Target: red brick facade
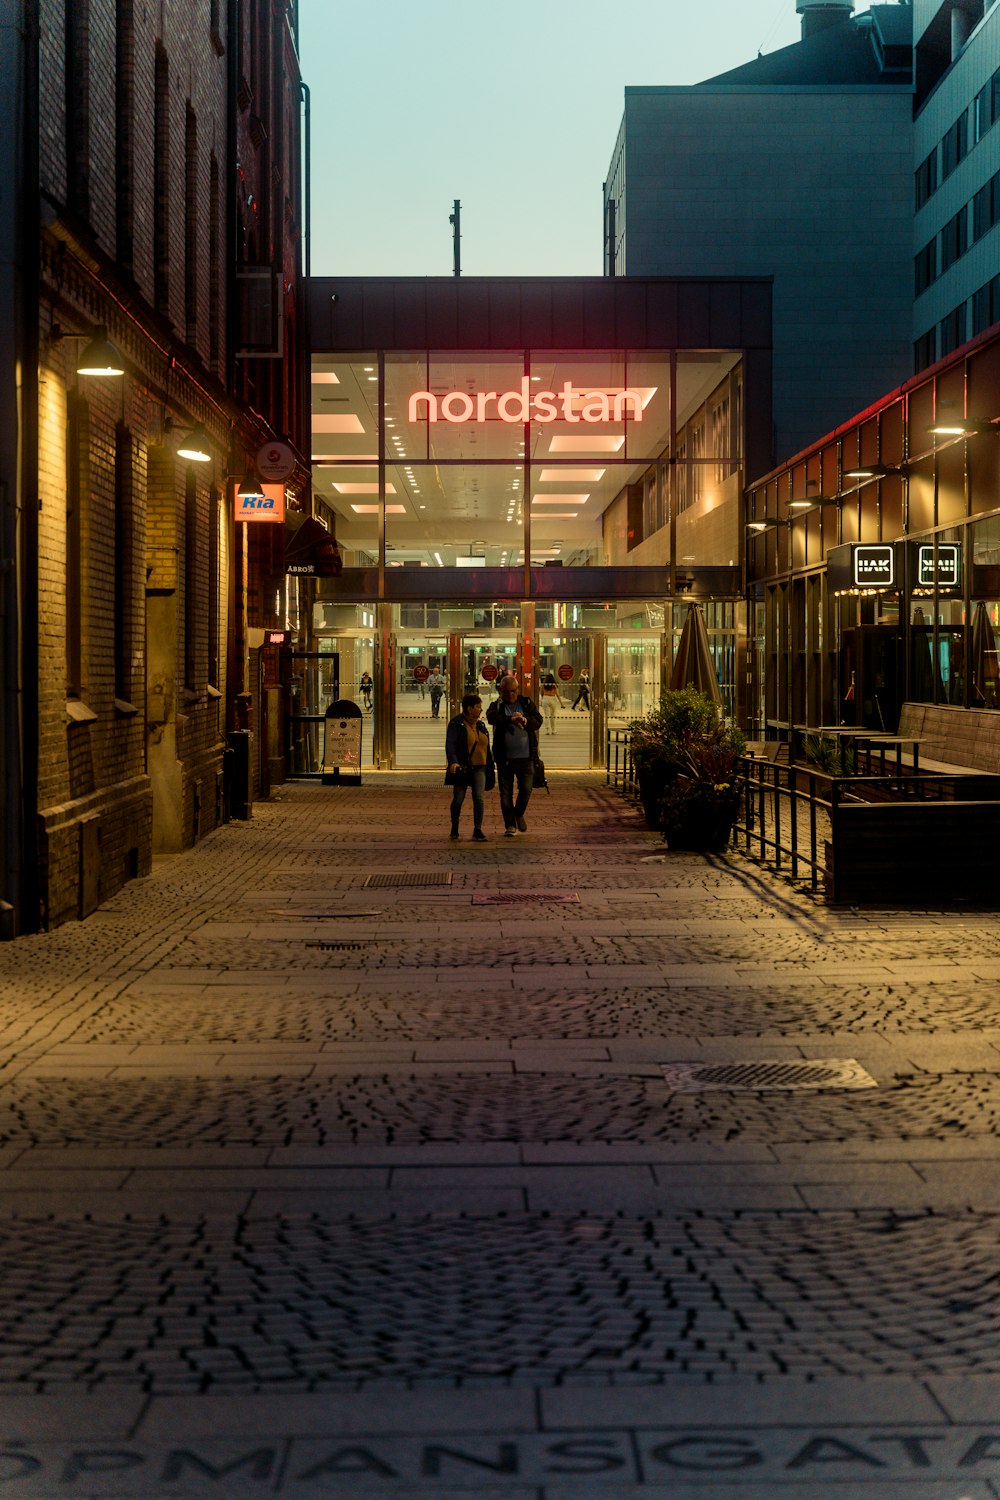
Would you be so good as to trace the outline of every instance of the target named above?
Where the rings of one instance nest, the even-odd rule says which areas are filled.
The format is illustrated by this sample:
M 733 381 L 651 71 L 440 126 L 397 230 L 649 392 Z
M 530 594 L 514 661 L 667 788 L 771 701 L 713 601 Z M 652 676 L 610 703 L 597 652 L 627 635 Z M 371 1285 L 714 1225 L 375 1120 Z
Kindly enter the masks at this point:
M 273 581 L 282 577 L 280 536 L 252 537 L 250 588 L 241 590 L 243 539 L 232 517 L 232 479 L 248 471 L 259 446 L 277 435 L 299 446 L 302 403 L 294 353 L 299 285 L 299 81 L 292 4 L 271 0 L 22 0 L 27 41 L 21 58 L 30 113 L 20 124 L 19 142 L 37 141 L 37 160 L 22 199 L 41 208 L 37 266 L 23 265 L 24 284 L 36 286 L 37 326 L 25 329 L 20 363 L 37 371 L 37 422 L 26 420 L 18 487 L 38 524 L 21 527 L 20 638 L 32 723 L 20 763 L 24 858 L 37 865 L 37 881 L 0 894 L 14 914 L 6 934 L 83 915 L 136 875 L 148 872 L 154 852 L 178 851 L 217 827 L 229 808 L 229 735 L 239 727 L 238 695 L 250 691 L 252 713 L 259 712 L 249 626 L 275 623 Z M 284 315 L 277 358 L 241 358 L 241 266 L 272 274 Z M 78 372 L 80 355 L 98 326 L 124 355 L 125 376 L 98 379 Z M 177 454 L 181 435 L 198 423 L 207 433 L 212 461 L 192 463 Z M 31 75 L 37 65 L 37 115 L 30 119 Z

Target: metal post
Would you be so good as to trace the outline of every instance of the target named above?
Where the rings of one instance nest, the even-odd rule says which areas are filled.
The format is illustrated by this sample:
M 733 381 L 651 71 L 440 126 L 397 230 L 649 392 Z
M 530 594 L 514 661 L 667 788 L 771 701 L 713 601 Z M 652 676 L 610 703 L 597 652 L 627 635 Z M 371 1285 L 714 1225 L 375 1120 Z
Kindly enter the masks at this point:
M 393 769 L 395 764 L 396 686 L 396 640 L 392 627 L 393 605 L 379 601 L 376 605 L 376 627 L 374 661 L 373 761 L 375 769 Z
M 606 673 L 607 651 L 607 632 L 596 628 L 590 633 L 593 644 L 591 678 L 591 766 L 599 766 L 607 736 Z
M 449 217 L 449 222 L 453 227 L 454 276 L 461 277 L 461 257 L 460 242 L 461 238 L 460 227 L 460 213 L 461 207 L 460 200 L 455 199 L 453 203 L 453 212 Z

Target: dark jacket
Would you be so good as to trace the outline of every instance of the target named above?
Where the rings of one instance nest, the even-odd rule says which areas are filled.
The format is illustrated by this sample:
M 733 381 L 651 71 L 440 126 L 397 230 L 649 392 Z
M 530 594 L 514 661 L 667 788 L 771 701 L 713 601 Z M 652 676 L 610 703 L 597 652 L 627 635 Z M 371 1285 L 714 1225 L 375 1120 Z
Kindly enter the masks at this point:
M 510 722 L 504 711 L 504 702 L 500 697 L 491 702 L 487 710 L 487 720 L 494 728 L 493 752 L 497 762 L 506 762 L 506 740 Z M 526 725 L 529 738 L 529 754 L 532 761 L 538 758 L 538 731 L 544 721 L 532 699 L 520 694 L 514 701 L 520 708 L 526 719 Z
M 470 765 L 470 755 L 464 714 L 459 714 L 449 721 L 446 732 L 445 750 L 448 767 L 456 763 L 467 771 Z M 486 789 L 491 789 L 495 782 L 495 765 L 492 751 L 490 747 L 488 730 L 480 719 L 476 726 L 478 732 L 485 742 L 486 754 Z M 454 776 L 449 769 L 446 773 L 445 784 L 454 784 Z

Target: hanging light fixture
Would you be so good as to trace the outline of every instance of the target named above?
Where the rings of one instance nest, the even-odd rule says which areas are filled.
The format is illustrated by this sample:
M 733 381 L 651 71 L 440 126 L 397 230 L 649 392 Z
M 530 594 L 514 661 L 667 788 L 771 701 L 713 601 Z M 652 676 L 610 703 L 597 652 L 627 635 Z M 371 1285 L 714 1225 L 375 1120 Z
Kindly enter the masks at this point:
M 77 374 L 92 377 L 119 377 L 125 375 L 125 365 L 122 355 L 107 337 L 104 327 L 99 327 L 94 330 L 94 335 L 81 355 L 77 367 Z
M 252 499 L 264 499 L 264 493 L 260 480 L 253 474 L 248 471 L 243 479 L 237 487 L 236 496 L 237 501 L 241 502 Z
M 210 462 L 212 457 L 208 436 L 203 423 L 198 423 L 183 436 L 177 450 L 178 456 L 192 461 L 201 463 Z

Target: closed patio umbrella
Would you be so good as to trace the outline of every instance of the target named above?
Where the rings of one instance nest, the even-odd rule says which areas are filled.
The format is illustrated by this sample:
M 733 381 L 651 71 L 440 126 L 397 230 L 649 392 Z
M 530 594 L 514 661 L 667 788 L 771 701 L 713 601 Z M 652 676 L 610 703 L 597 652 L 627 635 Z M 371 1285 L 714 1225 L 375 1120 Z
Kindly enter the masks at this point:
M 970 700 L 973 704 L 995 706 L 997 702 L 998 684 L 1000 680 L 1000 660 L 997 653 L 996 637 L 984 601 L 980 600 L 976 603 L 971 627 Z
M 676 689 L 694 687 L 721 706 L 723 700 L 709 646 L 707 627 L 700 609 L 696 604 L 691 604 L 681 635 L 671 677 L 671 688 Z

